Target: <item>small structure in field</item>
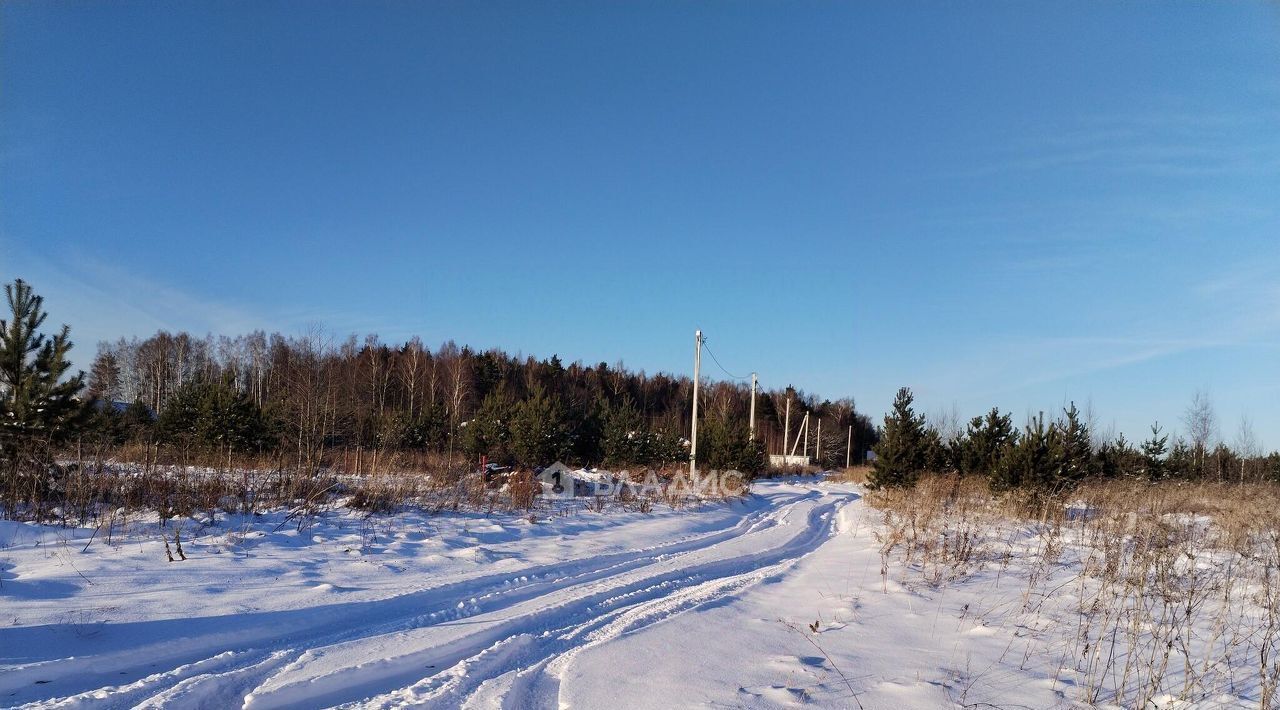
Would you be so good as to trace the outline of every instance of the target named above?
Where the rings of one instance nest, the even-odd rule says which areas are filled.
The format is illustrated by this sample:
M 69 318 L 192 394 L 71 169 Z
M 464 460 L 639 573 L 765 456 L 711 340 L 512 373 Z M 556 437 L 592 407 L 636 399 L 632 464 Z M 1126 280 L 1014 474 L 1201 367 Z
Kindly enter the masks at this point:
M 791 455 L 771 454 L 769 457 L 769 465 L 773 468 L 784 468 L 794 466 L 808 466 L 812 464 L 812 457 L 805 455 Z

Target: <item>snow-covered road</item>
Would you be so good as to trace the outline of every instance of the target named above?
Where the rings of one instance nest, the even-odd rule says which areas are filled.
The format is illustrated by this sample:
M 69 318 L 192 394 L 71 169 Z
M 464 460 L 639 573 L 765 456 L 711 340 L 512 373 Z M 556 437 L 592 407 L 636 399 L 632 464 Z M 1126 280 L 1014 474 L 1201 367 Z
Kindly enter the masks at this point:
M 0 523 L 0 706 L 233 708 L 320 707 L 626 708 L 819 706 L 864 708 L 955 707 L 986 703 L 1046 708 L 1069 701 L 1071 680 L 1060 659 L 1030 649 L 1051 648 L 1002 617 L 1017 604 L 1021 586 L 999 582 L 934 590 L 902 586 L 881 572 L 880 513 L 862 503 L 859 487 L 808 480 L 756 482 L 747 500 L 686 510 L 579 512 L 531 521 L 517 516 L 399 514 L 369 518 L 349 511 L 332 511 L 302 530 L 281 515 L 184 522 L 185 562 L 168 563 L 155 525 L 84 546 L 92 532 Z
M 28 702 L 89 706 L 312 707 L 349 703 L 377 707 L 412 705 L 500 707 L 556 707 L 560 699 L 594 687 L 606 696 L 646 673 L 647 659 L 618 657 L 616 666 L 572 689 L 561 686 L 579 657 L 588 657 L 619 639 L 680 615 L 730 601 L 753 585 L 783 579 L 794 565 L 833 538 L 843 509 L 860 498 L 853 490 L 766 482 L 748 503 L 728 509 L 646 516 L 625 513 L 621 522 L 600 514 L 598 526 L 566 530 L 554 540 L 527 534 L 493 535 L 493 544 L 476 543 L 471 564 L 451 564 L 464 554 L 443 559 L 421 579 L 400 580 L 421 587 L 383 596 L 326 582 L 306 586 L 323 590 L 319 597 L 298 599 L 291 580 L 264 577 L 282 569 L 245 570 L 233 550 L 221 553 L 224 575 L 214 567 L 174 585 L 167 573 L 188 563 L 139 565 L 132 569 L 93 568 L 93 553 L 80 553 L 80 542 L 44 539 L 38 544 L 17 537 L 3 555 L 12 559 L 45 548 L 44 560 L 63 574 L 10 575 L 0 588 L 6 612 L 24 603 L 68 613 L 60 622 L 27 624 L 19 617 L 0 631 L 0 697 L 17 704 Z M 398 530 L 429 522 L 408 519 L 388 524 L 388 536 L 401 535 L 421 544 L 429 535 Z M 649 650 L 677 655 L 698 653 L 705 628 L 677 647 Z M 265 542 L 256 548 L 287 566 L 286 553 L 305 548 Z M 527 548 L 550 545 L 561 552 L 559 559 L 535 564 L 508 563 L 539 558 Z M 115 602 L 102 613 L 127 619 L 95 618 L 91 604 L 101 601 L 102 587 Z M 160 544 L 149 540 L 111 548 L 96 543 L 99 556 Z M 193 561 L 213 548 L 208 540 L 186 543 Z M 61 586 L 76 587 L 82 593 L 42 594 Z M 744 647 L 732 664 L 750 663 L 750 649 Z M 582 697 L 576 704 L 592 707 L 605 698 Z M 416 552 L 404 543 L 381 554 Z M 632 704 L 659 701 L 651 695 L 628 698 Z M 300 570 L 318 563 L 299 554 Z M 193 614 L 180 614 L 184 596 Z M 270 602 L 277 586 L 283 605 Z M 501 570 L 484 574 L 485 561 Z M 339 601 L 350 588 L 355 599 Z M 34 591 L 24 599 L 24 583 Z

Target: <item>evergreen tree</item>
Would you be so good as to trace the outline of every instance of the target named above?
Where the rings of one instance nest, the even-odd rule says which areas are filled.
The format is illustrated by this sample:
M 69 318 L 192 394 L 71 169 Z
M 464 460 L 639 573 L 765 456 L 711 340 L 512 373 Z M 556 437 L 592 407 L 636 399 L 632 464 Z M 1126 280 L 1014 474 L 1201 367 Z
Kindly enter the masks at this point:
M 1220 441 L 1208 455 L 1207 470 L 1212 472 L 1216 480 L 1233 479 L 1240 471 L 1240 457 L 1225 444 Z
M 157 421 L 157 427 L 163 441 L 181 445 L 184 449 L 203 448 L 241 452 L 258 450 L 268 443 L 268 427 L 258 407 L 247 397 L 226 381 L 210 382 L 196 380 L 183 385 L 172 396 Z
M 121 445 L 128 439 L 124 423 L 124 411 L 111 403 L 95 399 L 91 407 L 91 412 L 84 429 L 84 433 L 88 435 L 90 440 L 103 445 Z
M 1054 426 L 1045 427 L 1043 412 L 1029 422 L 1015 444 L 1008 446 L 989 476 L 991 487 L 996 490 L 1007 490 L 1019 487 L 1045 488 L 1053 486 L 1057 481 L 1062 459 L 1060 439 Z
M 1123 476 L 1135 476 L 1143 469 L 1142 455 L 1126 439 L 1122 433 L 1114 441 L 1106 443 L 1099 447 L 1097 455 L 1097 468 L 1099 475 L 1105 478 L 1115 478 Z
M 602 404 L 597 397 L 597 405 L 592 407 L 576 406 L 569 400 L 565 400 L 566 422 L 568 428 L 570 444 L 565 461 L 572 460 L 584 463 L 599 462 L 603 456 L 602 442 L 603 422 Z
M 649 459 L 645 463 L 652 466 L 661 467 L 687 463 L 689 459 L 688 443 L 681 434 L 670 431 L 660 429 L 649 432 L 646 444 Z
M 1271 482 L 1280 482 L 1280 452 L 1273 452 L 1266 457 L 1264 463 L 1264 475 L 1265 479 Z
M 463 423 L 462 444 L 465 451 L 473 456 L 486 456 L 493 462 L 507 462 L 511 460 L 509 445 L 510 439 L 510 418 L 513 407 L 501 391 L 492 391 L 485 397 L 472 420 Z
M 736 471 L 740 473 L 755 475 L 764 469 L 766 459 L 763 442 L 751 440 L 745 422 L 736 423 L 713 417 L 708 418 L 699 432 L 699 453 L 700 471 Z
M 141 441 L 151 439 L 155 422 L 155 417 L 151 409 L 139 400 L 135 400 L 122 412 L 122 426 L 126 441 Z
M 1167 448 L 1168 435 L 1161 435 L 1161 427 L 1156 423 L 1151 428 L 1151 437 L 1141 445 L 1141 451 L 1143 462 L 1143 471 L 1148 479 L 1159 480 L 1165 477 L 1165 463 L 1164 458 Z
M 900 388 L 895 398 L 892 412 L 885 417 L 883 435 L 873 450 L 876 455 L 872 471 L 867 479 L 871 488 L 911 486 L 915 483 L 926 464 L 926 450 L 924 416 L 915 414 L 912 408 L 913 396 L 909 388 Z
M 1184 478 L 1191 477 L 1198 468 L 1194 448 L 1180 437 L 1175 439 L 1172 447 L 1165 461 L 1165 476 L 1171 478 Z
M 640 414 L 631 403 L 631 399 L 627 398 L 620 402 L 605 406 L 602 418 L 601 447 L 604 464 L 611 466 L 644 465 L 651 460 L 650 435 L 643 425 Z
M 68 377 L 70 363 L 66 357 L 72 346 L 68 326 L 64 326 L 51 338 L 39 332 L 47 316 L 43 310 L 43 298 L 36 295 L 28 284 L 20 279 L 4 287 L 12 319 L 0 320 L 0 481 L 6 482 L 11 502 L 45 500 L 49 493 L 55 469 L 53 447 L 75 435 L 91 413 L 76 397 L 84 385 L 84 372 Z
M 1069 488 L 1095 473 L 1096 469 L 1090 434 L 1087 424 L 1081 421 L 1077 408 L 1073 401 L 1068 408 L 1064 410 L 1065 419 L 1056 425 L 1057 443 L 1056 452 L 1059 456 L 1057 470 L 1053 480 L 1048 483 L 1055 489 Z
M 421 450 L 441 450 L 445 444 L 447 433 L 447 415 L 443 403 L 438 402 L 421 409 L 414 415 L 404 415 L 399 429 L 400 437 L 399 445 L 405 448 Z
M 640 413 L 635 408 L 630 397 L 624 396 L 621 400 L 613 403 L 603 402 L 600 407 L 599 422 L 599 439 L 600 455 L 605 465 L 613 467 L 642 466 L 661 467 L 688 460 L 687 444 L 680 435 L 647 426 Z M 704 433 L 700 431 L 700 447 L 705 439 Z
M 961 441 L 959 456 L 959 470 L 965 474 L 986 476 L 990 474 L 1007 448 L 1017 441 L 1017 432 L 1012 423 L 1012 414 L 1000 415 L 998 408 L 994 408 L 983 417 L 975 417 L 969 422 L 966 435 Z
M 548 393 L 541 385 L 534 385 L 530 397 L 518 404 L 512 417 L 510 432 L 511 436 L 511 450 L 518 462 L 532 466 L 545 466 L 563 458 L 572 444 L 571 432 L 564 406 L 558 397 Z
M 931 427 L 925 427 L 922 443 L 924 454 L 924 470 L 940 473 L 954 470 L 954 441 L 951 446 L 943 442 L 941 435 L 937 430 Z

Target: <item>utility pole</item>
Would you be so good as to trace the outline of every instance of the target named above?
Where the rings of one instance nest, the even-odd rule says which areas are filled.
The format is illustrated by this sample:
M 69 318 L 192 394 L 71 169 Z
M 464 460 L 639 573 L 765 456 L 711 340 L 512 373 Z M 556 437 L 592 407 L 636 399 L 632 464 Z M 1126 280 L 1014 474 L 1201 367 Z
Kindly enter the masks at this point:
M 792 444 L 792 448 L 788 453 L 793 457 L 801 446 L 802 437 L 804 444 L 803 455 L 807 457 L 808 437 L 808 428 L 809 414 L 806 413 L 802 421 L 797 437 Z
M 695 333 L 695 348 L 693 394 L 691 436 L 690 469 L 691 475 L 697 475 L 697 434 L 699 399 L 700 360 L 702 341 L 702 334 L 699 328 Z
M 818 418 L 817 435 L 815 441 L 815 457 L 819 462 L 819 466 L 821 466 L 821 428 L 822 420 L 820 415 Z
M 754 442 L 755 428 L 756 395 L 757 389 L 757 375 L 753 372 L 751 378 L 751 395 L 749 421 L 749 439 Z
M 803 452 L 802 454 L 807 460 L 808 456 L 808 450 L 809 440 L 808 442 L 809 427 L 810 413 L 806 412 L 802 425 L 803 437 Z
M 784 439 L 781 453 L 785 456 L 789 455 L 792 452 L 788 449 L 789 439 L 789 427 L 790 407 L 791 401 L 790 396 L 787 397 L 785 410 Z
M 848 439 L 846 453 L 846 469 L 850 468 L 851 460 L 852 427 L 850 424 L 848 432 Z

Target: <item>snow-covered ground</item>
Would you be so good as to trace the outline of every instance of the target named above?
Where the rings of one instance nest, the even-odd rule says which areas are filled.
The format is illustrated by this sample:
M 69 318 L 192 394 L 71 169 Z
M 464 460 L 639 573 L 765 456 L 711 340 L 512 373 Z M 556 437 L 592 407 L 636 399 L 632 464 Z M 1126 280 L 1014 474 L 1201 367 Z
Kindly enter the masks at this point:
M 220 520 L 213 526 L 186 521 L 181 539 L 187 559 L 170 564 L 154 524 L 85 545 L 92 532 L 0 522 L 0 705 L 112 707 L 475 707 L 479 708 L 770 707 L 804 704 L 867 708 L 1064 706 L 1079 698 L 1069 672 L 1052 652 L 1052 625 L 1033 632 L 1003 611 L 1022 606 L 1025 588 L 1015 583 L 906 587 L 882 572 L 881 515 L 863 503 L 859 487 L 811 480 L 757 482 L 746 501 L 682 510 L 579 512 L 532 521 L 518 516 L 329 513 L 301 529 L 282 513 Z

